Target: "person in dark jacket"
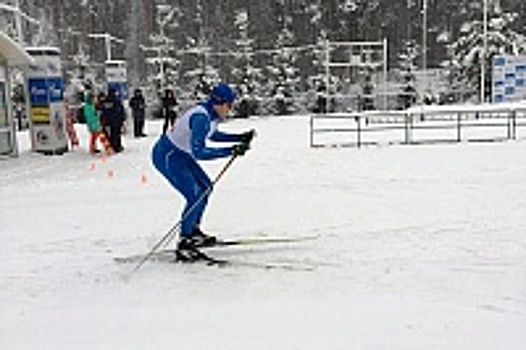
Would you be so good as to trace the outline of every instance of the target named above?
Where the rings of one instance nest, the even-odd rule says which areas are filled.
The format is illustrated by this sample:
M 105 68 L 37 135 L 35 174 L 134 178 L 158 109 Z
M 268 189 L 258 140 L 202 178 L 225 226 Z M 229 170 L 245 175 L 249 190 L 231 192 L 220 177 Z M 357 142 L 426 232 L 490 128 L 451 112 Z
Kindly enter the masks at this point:
M 175 111 L 175 107 L 177 104 L 174 94 L 173 90 L 166 89 L 164 95 L 162 99 L 162 115 L 164 119 L 163 130 L 163 135 L 171 127 L 174 125 L 177 115 Z
M 101 106 L 101 119 L 103 119 L 109 130 L 109 140 L 112 147 L 115 152 L 120 152 L 124 150 L 121 139 L 122 131 L 126 118 L 126 114 L 123 106 L 119 98 L 115 89 L 110 88 L 106 97 Z
M 145 113 L 146 105 L 144 97 L 143 97 L 141 89 L 135 89 L 134 95 L 131 99 L 129 103 L 130 108 L 132 112 L 132 116 L 134 125 L 133 130 L 135 137 L 144 137 L 147 135 L 143 132 L 145 121 Z

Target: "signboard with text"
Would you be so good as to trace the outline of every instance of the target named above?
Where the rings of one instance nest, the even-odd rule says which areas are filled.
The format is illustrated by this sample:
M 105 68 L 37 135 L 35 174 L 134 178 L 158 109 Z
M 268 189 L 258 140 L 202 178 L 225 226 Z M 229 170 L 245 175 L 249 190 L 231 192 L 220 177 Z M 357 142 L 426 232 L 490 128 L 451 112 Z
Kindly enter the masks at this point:
M 526 100 L 526 55 L 497 55 L 499 56 L 494 56 L 492 64 L 492 102 L 511 102 L 523 100 Z
M 106 61 L 105 68 L 106 72 L 106 76 L 107 86 L 108 90 L 112 88 L 116 90 L 119 97 L 122 101 L 126 101 L 129 97 L 128 88 L 127 75 L 126 62 L 124 61 L 112 60 L 114 61 Z
M 33 150 L 40 152 L 53 154 L 67 152 L 67 139 L 65 131 L 65 110 L 63 101 L 64 87 L 63 79 L 61 69 L 60 51 L 55 48 L 28 48 L 27 51 L 34 59 L 34 63 L 28 67 L 27 76 L 30 110 L 31 133 Z

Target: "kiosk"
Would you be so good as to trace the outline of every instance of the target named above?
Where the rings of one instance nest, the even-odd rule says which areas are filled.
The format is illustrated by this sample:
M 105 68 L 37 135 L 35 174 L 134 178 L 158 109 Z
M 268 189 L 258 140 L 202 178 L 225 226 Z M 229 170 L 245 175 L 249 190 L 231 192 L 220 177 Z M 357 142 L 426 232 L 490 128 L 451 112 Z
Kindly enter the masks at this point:
M 9 70 L 11 66 L 18 65 L 27 65 L 33 61 L 23 48 L 2 32 L 0 32 L 0 155 L 14 156 L 18 156 L 18 150 L 16 138 L 16 132 L 10 99 L 11 91 L 9 79 Z
M 63 94 L 64 86 L 61 68 L 60 49 L 53 47 L 35 47 L 26 49 L 33 59 L 34 63 L 30 65 L 27 71 L 28 91 L 30 107 L 30 125 L 32 145 L 33 151 L 39 152 L 50 155 L 53 154 L 62 154 L 68 150 L 68 144 L 65 129 L 65 110 L 63 98 Z

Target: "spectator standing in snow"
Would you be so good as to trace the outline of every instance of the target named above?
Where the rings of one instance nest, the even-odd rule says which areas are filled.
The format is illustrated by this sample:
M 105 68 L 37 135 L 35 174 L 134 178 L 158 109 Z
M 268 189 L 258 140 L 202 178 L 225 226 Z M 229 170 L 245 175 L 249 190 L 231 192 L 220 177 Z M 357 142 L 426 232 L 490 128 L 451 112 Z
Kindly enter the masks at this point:
M 145 113 L 146 105 L 144 97 L 143 97 L 141 89 L 136 89 L 133 96 L 130 100 L 129 105 L 132 112 L 132 116 L 134 124 L 133 132 L 135 137 L 143 137 L 147 135 L 143 132 L 145 121 Z
M 326 90 L 324 85 L 320 85 L 317 89 L 316 98 L 316 104 L 314 110 L 315 113 L 327 113 L 327 95 Z
M 106 98 L 106 95 L 104 91 L 100 91 L 96 98 L 94 102 L 95 107 L 98 114 L 99 115 L 102 128 L 102 131 L 109 140 L 109 130 L 108 125 L 105 120 L 103 116 L 101 115 L 102 109 L 102 104 Z
M 125 126 L 126 114 L 123 106 L 119 98 L 115 89 L 110 88 L 106 97 L 101 106 L 101 117 L 103 120 L 109 131 L 109 141 L 114 151 L 118 153 L 124 150 L 121 139 L 122 131 Z
M 65 101 L 64 104 L 65 112 L 66 130 L 71 146 L 72 150 L 78 147 L 79 146 L 79 142 L 77 134 L 74 125 L 74 119 L 73 114 L 71 110 L 67 101 Z
M 162 134 L 154 146 L 152 152 L 152 160 L 155 167 L 186 200 L 186 205 L 181 215 L 181 225 L 180 236 L 176 252 L 176 258 L 181 261 L 193 261 L 202 259 L 204 254 L 197 248 L 212 245 L 216 242 L 216 238 L 202 232 L 200 228 L 201 220 L 206 208 L 212 184 L 211 180 L 198 163 L 198 160 L 211 160 L 234 155 L 241 156 L 247 151 L 254 134 L 253 130 L 240 134 L 233 134 L 217 131 L 218 123 L 226 119 L 232 109 L 236 94 L 227 84 L 221 83 L 212 89 L 210 96 L 205 102 L 190 109 L 177 120 L 174 127 Z M 229 142 L 238 143 L 233 146 L 223 147 L 210 147 L 206 144 L 208 139 L 218 142 Z
M 173 90 L 169 89 L 166 89 L 163 96 L 162 101 L 162 115 L 164 119 L 163 130 L 163 134 L 171 127 L 174 125 L 177 116 L 175 111 L 175 107 L 177 104 L 174 94 Z
M 99 116 L 96 110 L 94 103 L 94 97 L 92 93 L 88 92 L 84 98 L 83 110 L 84 116 L 88 130 L 90 134 L 89 145 L 89 153 L 94 154 L 101 152 L 97 149 L 96 144 L 98 139 L 103 145 L 107 154 L 113 154 L 113 150 L 102 129 Z

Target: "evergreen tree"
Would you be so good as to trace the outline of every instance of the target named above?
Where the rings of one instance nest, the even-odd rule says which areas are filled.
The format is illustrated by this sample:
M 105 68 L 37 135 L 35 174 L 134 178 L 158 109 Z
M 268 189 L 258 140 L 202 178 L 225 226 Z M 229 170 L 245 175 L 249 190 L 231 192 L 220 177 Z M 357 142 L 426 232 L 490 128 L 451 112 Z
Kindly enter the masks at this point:
M 309 109 L 316 113 L 324 113 L 328 112 L 329 106 L 329 93 L 327 83 L 326 58 L 327 32 L 323 25 L 323 8 L 320 0 L 319 0 L 307 7 L 306 11 L 308 15 L 308 24 L 312 29 L 314 33 L 313 41 L 315 42 L 314 49 L 308 53 L 312 62 L 312 67 L 310 76 L 308 79 L 309 98 L 307 103 Z
M 400 76 L 402 83 L 402 90 L 399 96 L 399 107 L 403 109 L 408 108 L 416 102 L 417 93 L 415 86 L 415 72 L 418 68 L 417 58 L 419 57 L 418 52 L 420 51 L 418 46 L 414 40 L 408 40 L 404 45 L 404 51 L 400 52 L 399 58 Z
M 213 56 L 212 47 L 210 43 L 209 33 L 205 25 L 205 19 L 206 11 L 202 0 L 195 1 L 195 12 L 193 15 L 195 19 L 193 23 L 195 32 L 187 36 L 187 49 L 183 51 L 185 58 L 189 59 L 183 75 L 185 84 L 185 91 L 192 94 L 186 97 L 195 101 L 201 100 L 208 95 L 213 84 L 219 80 L 219 72 L 213 64 Z
M 253 63 L 255 55 L 253 48 L 254 40 L 249 37 L 249 13 L 245 9 L 238 11 L 235 20 L 235 24 L 238 29 L 239 34 L 239 38 L 236 42 L 236 53 L 235 57 L 237 63 L 232 70 L 233 76 L 236 84 L 239 97 L 237 105 L 237 115 L 240 117 L 247 117 L 251 115 L 256 115 L 258 106 L 255 94 L 261 90 L 259 83 L 261 79 L 261 69 L 257 68 Z
M 484 64 L 486 74 L 485 79 L 486 85 L 490 84 L 491 64 L 493 55 L 506 53 L 517 54 L 523 50 L 524 36 L 514 31 L 512 25 L 518 14 L 503 11 L 498 0 L 488 0 L 487 42 L 486 52 L 484 52 L 484 40 L 483 4 L 479 1 L 469 3 L 472 15 L 461 27 L 458 39 L 452 43 L 450 49 L 452 67 L 452 73 L 455 89 L 466 89 L 465 98 L 475 98 L 480 90 L 481 77 L 481 65 Z M 488 98 L 490 88 L 486 86 L 485 100 Z
M 130 0 L 129 5 L 129 12 L 127 15 L 128 20 L 127 23 L 127 38 L 125 44 L 125 55 L 127 63 L 128 79 L 131 86 L 137 87 L 141 85 L 144 85 L 145 81 L 141 81 L 146 75 L 145 56 L 141 47 L 146 41 L 146 33 L 142 30 L 138 29 L 146 27 L 146 16 L 144 2 L 143 0 Z
M 271 97 L 274 103 L 274 113 L 281 115 L 289 114 L 293 112 L 293 97 L 299 85 L 298 70 L 296 66 L 297 52 L 292 48 L 295 41 L 294 33 L 290 29 L 290 25 L 292 21 L 291 17 L 285 14 L 281 19 L 281 28 L 276 39 L 275 48 L 276 49 L 272 55 L 271 63 L 267 68 L 269 80 L 266 89 L 271 93 Z
M 173 6 L 161 4 L 157 6 L 156 23 L 158 32 L 150 35 L 151 47 L 144 47 L 145 50 L 154 52 L 154 55 L 146 59 L 146 60 L 156 72 L 149 76 L 149 81 L 155 86 L 158 96 L 162 96 L 164 89 L 173 89 L 178 80 L 178 70 L 180 62 L 174 55 L 173 43 L 173 39 L 167 35 L 166 30 L 168 28 L 178 26 L 178 16 L 180 16 L 180 11 L 177 6 Z

